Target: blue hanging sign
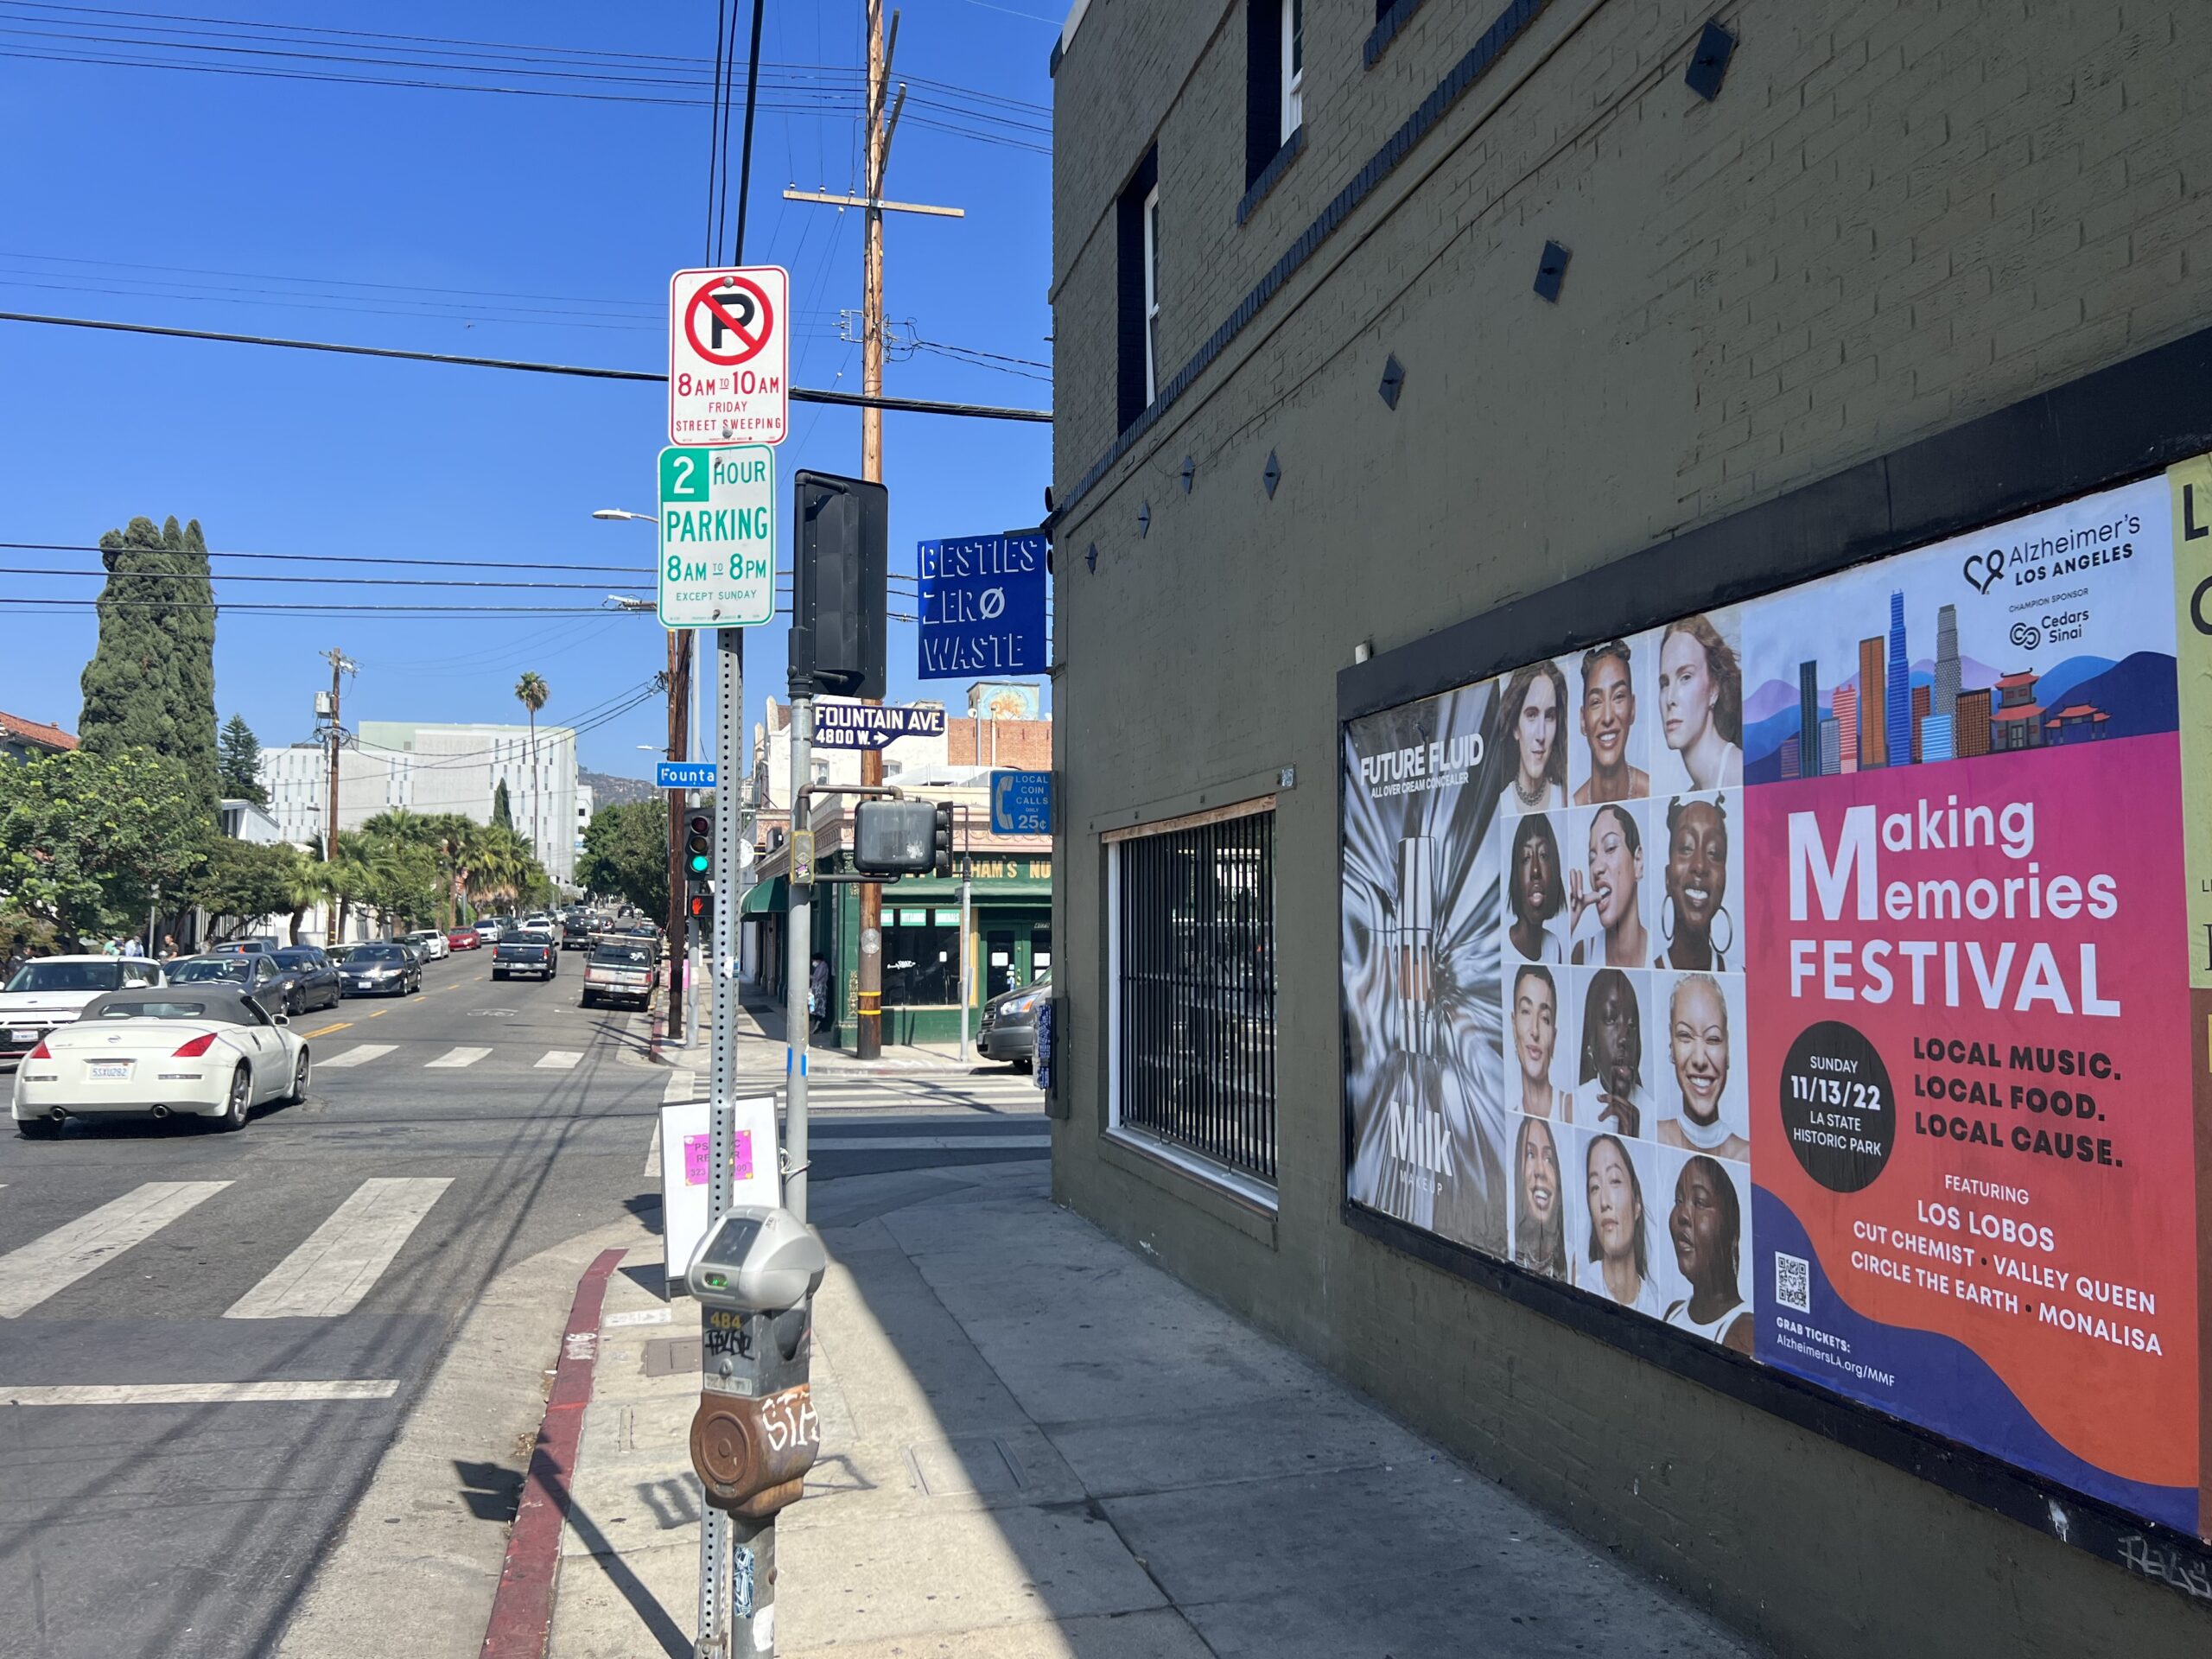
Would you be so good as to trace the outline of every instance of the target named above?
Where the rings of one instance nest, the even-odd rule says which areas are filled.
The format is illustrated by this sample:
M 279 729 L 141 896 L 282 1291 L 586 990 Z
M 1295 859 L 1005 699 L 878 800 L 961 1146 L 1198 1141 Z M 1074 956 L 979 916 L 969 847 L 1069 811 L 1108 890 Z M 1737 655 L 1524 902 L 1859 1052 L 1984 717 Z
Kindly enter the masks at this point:
M 1042 534 L 989 536 L 919 543 L 918 678 L 924 680 L 1044 672 L 1048 666 L 1046 622 L 1046 540 Z

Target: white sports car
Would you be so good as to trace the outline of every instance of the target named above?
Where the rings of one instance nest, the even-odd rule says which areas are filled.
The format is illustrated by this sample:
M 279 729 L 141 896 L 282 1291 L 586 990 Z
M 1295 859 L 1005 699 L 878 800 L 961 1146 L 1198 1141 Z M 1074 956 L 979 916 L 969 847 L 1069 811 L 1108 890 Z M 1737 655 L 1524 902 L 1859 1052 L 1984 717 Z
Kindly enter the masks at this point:
M 53 1029 L 23 1060 L 16 1074 L 12 1113 L 20 1134 L 33 1138 L 54 1135 L 68 1117 L 141 1113 L 164 1119 L 175 1115 L 212 1119 L 226 1131 L 243 1128 L 255 1106 L 274 1099 L 294 1104 L 305 1098 L 311 1078 L 310 1052 L 281 1014 L 273 1016 L 255 999 L 227 983 L 135 988 L 103 995 L 86 1006 L 75 1023 Z

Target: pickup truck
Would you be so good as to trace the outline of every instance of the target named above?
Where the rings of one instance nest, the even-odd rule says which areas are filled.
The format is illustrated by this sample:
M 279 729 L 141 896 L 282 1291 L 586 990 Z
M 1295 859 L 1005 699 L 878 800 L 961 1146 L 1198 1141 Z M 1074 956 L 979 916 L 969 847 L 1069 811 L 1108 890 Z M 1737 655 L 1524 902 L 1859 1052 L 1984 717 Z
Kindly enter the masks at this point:
M 654 957 L 649 941 L 604 938 L 595 943 L 586 965 L 581 1003 L 587 1009 L 611 1002 L 631 1003 L 642 1009 L 649 1004 L 653 989 Z
M 493 949 L 492 978 L 501 981 L 524 973 L 550 981 L 558 969 L 558 949 L 550 935 L 532 931 L 505 934 Z

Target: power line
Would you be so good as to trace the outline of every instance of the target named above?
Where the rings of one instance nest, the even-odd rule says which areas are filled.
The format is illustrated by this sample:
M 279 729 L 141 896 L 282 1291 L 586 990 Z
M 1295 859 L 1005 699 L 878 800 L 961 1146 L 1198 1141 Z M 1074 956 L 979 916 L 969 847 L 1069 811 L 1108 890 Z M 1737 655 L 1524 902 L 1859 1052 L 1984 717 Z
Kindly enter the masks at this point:
M 161 579 L 240 582 L 351 586 L 372 578 L 360 577 L 130 570 L 73 570 L 48 568 L 0 566 L 0 575 L 54 576 L 82 579 L 123 580 Z M 483 581 L 391 576 L 372 578 L 381 587 L 484 588 L 543 590 L 577 589 L 601 592 L 610 588 L 621 591 L 648 592 L 649 584 L 601 583 L 532 581 Z
M 0 312 L 0 321 L 153 335 L 563 376 L 664 385 L 665 373 L 442 353 L 37 314 Z M 1051 423 L 1051 411 L 791 387 L 788 393 L 791 401 L 963 417 Z
M 221 611 L 245 614 L 272 614 L 553 615 L 613 614 L 606 606 L 418 605 L 355 603 L 336 604 L 291 603 L 275 601 L 216 602 L 116 600 L 55 596 L 0 596 L 0 605 L 16 609 L 54 608 L 73 610 L 97 607 L 181 611 Z
M 208 558 L 448 569 L 454 568 L 455 561 L 383 556 L 326 555 L 216 550 L 207 553 Z M 484 561 L 472 558 L 466 562 L 470 567 L 483 569 L 551 570 L 599 573 L 635 576 L 652 574 L 635 566 L 557 563 Z M 0 550 L 69 552 L 99 552 L 141 550 L 129 549 L 106 550 L 95 543 L 60 543 L 29 541 L 0 541 Z

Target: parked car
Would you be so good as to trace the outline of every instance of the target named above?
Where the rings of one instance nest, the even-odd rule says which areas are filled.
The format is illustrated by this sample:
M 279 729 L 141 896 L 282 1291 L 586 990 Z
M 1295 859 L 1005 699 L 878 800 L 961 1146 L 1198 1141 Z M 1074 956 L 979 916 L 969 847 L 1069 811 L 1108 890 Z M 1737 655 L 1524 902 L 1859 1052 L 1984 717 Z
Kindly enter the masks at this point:
M 648 942 L 607 937 L 595 942 L 586 964 L 581 1004 L 588 1009 L 608 1003 L 630 1003 L 642 1009 L 649 1004 L 653 988 L 654 955 Z
M 502 938 L 493 951 L 492 977 L 498 981 L 522 975 L 531 975 L 550 982 L 558 970 L 558 947 L 550 934 L 524 929 Z
M 503 925 L 498 918 L 484 918 L 474 924 L 474 929 L 485 946 L 495 946 L 508 929 L 508 925 Z
M 1036 1056 L 1037 1011 L 1050 996 L 1051 987 L 1048 975 L 1020 989 L 1002 994 L 986 1003 L 977 1037 L 977 1051 L 984 1058 L 1010 1062 L 1019 1072 L 1033 1071 Z
M 396 942 L 361 944 L 347 948 L 338 962 L 343 995 L 403 995 L 420 988 L 422 963 Z
M 32 1138 L 51 1137 L 68 1117 L 146 1113 L 159 1119 L 178 1115 L 213 1120 L 225 1130 L 242 1129 L 257 1103 L 278 1099 L 295 1103 L 305 1098 L 311 1079 L 311 1062 L 306 1043 L 289 1030 L 286 1016 L 273 1014 L 231 981 L 212 981 L 180 986 L 138 987 L 101 995 L 86 1007 L 79 1020 L 48 1035 L 25 1057 L 10 1108 L 20 1135 Z
M 224 941 L 207 946 L 200 955 L 234 955 L 273 954 L 281 948 L 280 942 L 273 937 L 257 936 L 253 938 Z
M 207 955 L 175 960 L 165 965 L 168 982 L 172 985 L 231 985 L 262 1001 L 266 1007 L 288 1012 L 295 982 L 271 953 L 250 952 Z
M 448 932 L 447 940 L 450 951 L 473 950 L 483 948 L 486 943 L 484 937 L 474 925 L 455 927 Z
M 315 1007 L 337 1007 L 342 995 L 337 968 L 324 951 L 312 946 L 283 948 L 275 953 L 276 963 L 290 977 L 291 984 L 283 1011 L 295 1015 Z
M 420 941 L 410 935 L 392 938 L 389 942 L 402 950 L 416 964 L 418 969 L 426 964 L 429 958 L 427 949 Z
M 404 937 L 406 942 L 421 945 L 429 961 L 444 960 L 450 953 L 450 948 L 447 937 L 442 931 L 433 929 L 412 931 Z
M 74 1020 L 84 1007 L 100 995 L 118 990 L 158 986 L 163 982 L 163 967 L 151 959 L 85 955 L 43 957 L 24 963 L 0 990 L 0 1068 L 12 1067 L 53 1029 Z

